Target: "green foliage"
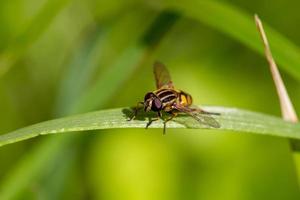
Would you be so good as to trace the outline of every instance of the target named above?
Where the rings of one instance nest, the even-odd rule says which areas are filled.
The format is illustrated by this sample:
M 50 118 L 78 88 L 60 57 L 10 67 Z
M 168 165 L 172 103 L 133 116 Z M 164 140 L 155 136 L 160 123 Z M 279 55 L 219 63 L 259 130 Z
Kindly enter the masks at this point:
M 128 119 L 132 114 L 132 110 L 128 108 L 120 108 L 118 109 L 97 111 L 48 121 L 40 123 L 14 131 L 0 136 L 0 146 L 32 138 L 40 135 L 55 134 L 69 132 L 118 128 L 145 128 L 148 119 L 155 117 L 155 115 L 142 113 L 136 120 L 128 121 Z M 224 130 L 242 132 L 246 132 L 258 134 L 263 134 L 296 139 L 300 139 L 299 131 L 300 129 L 300 125 L 286 122 L 276 117 L 270 116 L 263 114 L 247 111 L 235 109 L 216 107 L 215 108 L 205 107 L 205 109 L 211 112 L 216 112 L 222 114 L 219 116 L 214 116 L 219 122 L 221 127 L 217 130 Z M 184 116 L 180 116 L 169 122 L 167 127 L 174 128 L 209 128 L 190 117 Z M 162 120 L 153 122 L 150 128 L 163 128 Z
M 76 197 L 80 199 L 113 199 L 117 197 L 132 199 L 151 199 L 151 195 L 168 190 L 163 195 L 157 195 L 163 199 L 263 199 L 298 199 L 299 195 L 290 150 L 285 138 L 299 139 L 299 125 L 286 122 L 265 113 L 278 114 L 279 109 L 265 60 L 261 57 L 263 50 L 252 15 L 260 9 L 275 59 L 287 73 L 284 77 L 294 100 L 300 98 L 298 83 L 290 77 L 300 78 L 300 52 L 296 41 L 291 42 L 284 35 L 291 35 L 288 30 L 297 36 L 296 26 L 286 23 L 286 15 L 297 22 L 297 16 L 288 10 L 298 7 L 277 2 L 265 8 L 261 1 L 247 2 L 204 1 L 188 0 L 183 2 L 167 1 L 82 1 L 44 1 L 30 0 L 25 2 L 4 0 L 0 5 L 0 77 L 0 129 L 4 134 L 0 136 L 0 153 L 1 165 L 0 199 L 68 199 Z M 143 115 L 136 120 L 125 121 L 129 114 L 128 106 L 136 103 L 148 90 L 153 90 L 152 63 L 157 59 L 167 64 L 177 86 L 191 93 L 197 104 L 199 97 L 203 103 L 212 103 L 223 107 L 204 107 L 223 114 L 215 117 L 221 125 L 221 129 L 205 131 L 201 125 L 191 118 L 181 115 L 169 123 L 166 138 L 161 136 L 162 130 L 142 130 L 149 119 Z M 53 134 L 86 130 L 99 130 L 100 134 Z M 45 134 L 53 135 L 22 142 L 15 142 Z M 162 121 L 153 122 L 152 128 L 162 128 Z M 165 182 L 158 181 L 157 177 L 164 177 L 167 171 Z M 231 135 L 232 132 L 255 134 Z M 104 110 L 115 107 L 125 107 L 121 109 Z M 141 134 L 155 131 L 160 134 Z M 273 136 L 278 137 L 263 137 L 256 134 Z M 220 131 L 227 134 L 211 134 Z M 254 112 L 238 109 L 243 107 Z M 283 36 L 274 30 L 281 30 Z M 86 113 L 98 109 L 102 111 Z M 138 182 L 141 176 L 144 183 Z M 284 18 L 281 24 L 276 22 Z M 26 127 L 12 132 L 19 127 Z M 116 187 L 120 194 L 115 194 Z
M 62 83 L 62 86 L 59 92 L 59 96 L 56 113 L 59 115 L 66 113 L 74 113 L 82 111 L 91 110 L 101 107 L 113 96 L 115 92 L 130 75 L 139 64 L 151 51 L 154 46 L 158 43 L 160 39 L 174 23 L 177 18 L 175 14 L 167 11 L 168 12 L 162 12 L 140 38 L 136 39 L 133 44 L 128 47 L 123 51 L 121 56 L 102 74 L 100 74 L 94 84 L 85 91 L 85 85 L 87 88 L 87 79 L 91 79 L 93 72 L 93 66 L 99 63 L 87 63 L 86 67 L 82 66 L 78 66 L 77 62 L 71 62 L 68 75 Z M 50 160 L 55 160 L 58 152 L 63 151 L 68 147 L 67 144 L 73 142 L 75 138 L 69 137 L 63 137 L 56 139 L 52 138 L 45 142 L 31 153 L 28 157 L 32 157 L 33 162 L 29 166 L 25 161 L 15 168 L 15 177 L 21 176 L 17 174 L 23 169 L 27 169 L 25 177 L 27 178 L 22 181 L 15 181 L 14 176 L 7 178 L 3 185 L 2 192 L 5 197 L 12 197 L 17 195 L 27 184 L 36 173 L 43 170 L 43 162 L 46 164 Z M 77 55 L 76 60 L 86 62 L 90 61 L 94 53 L 94 48 L 99 49 L 91 42 L 87 47 L 83 47 L 79 54 Z M 103 38 L 108 39 L 105 33 L 100 32 L 98 35 L 100 41 L 98 45 L 103 47 Z M 77 76 L 81 76 L 81 87 L 73 87 L 79 83 Z M 56 148 L 52 150 L 48 150 L 49 146 L 52 146 L 54 141 L 56 144 Z M 103 93 L 99 93 L 99 90 L 106 87 L 108 89 Z M 121 24 L 116 25 L 118 31 L 120 25 Z M 45 158 L 44 152 L 48 152 Z M 39 172 L 40 176 L 42 176 L 43 172 Z M 13 193 L 11 187 L 15 188 Z M 159 27 L 160 31 L 156 32 Z M 151 35 L 154 39 L 150 39 Z
M 186 16 L 197 20 L 200 22 L 205 24 L 220 31 L 263 55 L 263 48 L 261 40 L 255 26 L 253 15 L 246 14 L 238 8 L 229 4 L 217 1 L 198 1 L 188 0 L 183 4 L 179 2 L 173 1 L 166 3 L 167 7 L 171 7 L 177 10 L 177 9 Z M 276 31 L 267 25 L 264 26 L 266 30 L 274 56 L 279 65 L 296 78 L 300 79 L 300 48 Z

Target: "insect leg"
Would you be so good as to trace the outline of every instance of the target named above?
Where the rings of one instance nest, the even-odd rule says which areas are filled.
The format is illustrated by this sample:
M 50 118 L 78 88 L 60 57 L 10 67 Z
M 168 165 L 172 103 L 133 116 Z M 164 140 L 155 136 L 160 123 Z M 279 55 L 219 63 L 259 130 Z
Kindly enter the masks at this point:
M 165 136 L 166 132 L 166 123 L 171 120 L 175 117 L 176 117 L 178 113 L 174 112 L 170 112 L 171 116 L 168 118 L 164 120 L 164 124 L 163 133 Z
M 158 111 L 158 117 L 162 119 L 162 115 L 161 111 Z
M 153 122 L 158 120 L 160 118 L 156 117 L 158 118 L 154 118 L 150 119 L 145 128 L 148 129 L 148 128 L 152 123 Z
M 127 120 L 130 121 L 134 119 L 135 119 L 136 115 L 137 117 L 138 111 L 140 108 L 139 104 L 140 105 L 144 105 L 144 102 L 138 102 L 135 108 L 134 107 L 134 112 L 132 116 Z
M 152 123 L 153 122 L 159 120 L 157 119 L 162 119 L 162 116 L 161 111 L 158 111 L 157 113 L 157 117 L 155 118 L 151 118 L 147 124 L 145 128 L 147 129 Z

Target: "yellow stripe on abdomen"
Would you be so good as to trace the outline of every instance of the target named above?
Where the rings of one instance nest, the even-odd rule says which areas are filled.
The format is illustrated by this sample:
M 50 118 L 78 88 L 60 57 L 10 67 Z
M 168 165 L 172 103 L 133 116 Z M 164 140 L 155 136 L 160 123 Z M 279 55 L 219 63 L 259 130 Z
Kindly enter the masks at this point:
M 180 99 L 179 97 L 180 103 L 180 104 L 184 106 L 188 106 L 192 104 L 192 97 L 190 95 L 183 92 L 180 93 Z
M 180 97 L 180 103 L 183 105 L 187 105 L 187 99 L 185 95 L 181 94 Z

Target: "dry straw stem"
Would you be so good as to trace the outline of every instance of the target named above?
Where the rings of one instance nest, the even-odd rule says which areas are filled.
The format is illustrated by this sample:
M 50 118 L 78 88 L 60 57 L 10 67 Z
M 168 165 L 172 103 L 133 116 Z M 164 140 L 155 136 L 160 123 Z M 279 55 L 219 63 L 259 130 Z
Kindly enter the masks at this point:
M 255 21 L 264 45 L 265 49 L 265 54 L 270 67 L 271 73 L 275 84 L 279 99 L 282 115 L 284 120 L 296 123 L 298 120 L 296 113 L 283 82 L 276 64 L 271 52 L 269 44 L 260 18 L 255 13 Z
M 289 97 L 286 89 L 274 59 L 272 55 L 268 41 L 261 21 L 259 17 L 255 14 L 255 21 L 264 45 L 265 49 L 265 54 L 270 67 L 270 69 L 279 98 L 281 108 L 282 116 L 284 120 L 296 123 L 298 120 L 295 110 Z M 299 140 L 295 140 L 291 139 L 290 140 L 291 149 L 295 152 L 294 156 L 293 154 L 296 173 L 298 177 L 298 185 L 300 188 L 300 165 L 299 144 Z

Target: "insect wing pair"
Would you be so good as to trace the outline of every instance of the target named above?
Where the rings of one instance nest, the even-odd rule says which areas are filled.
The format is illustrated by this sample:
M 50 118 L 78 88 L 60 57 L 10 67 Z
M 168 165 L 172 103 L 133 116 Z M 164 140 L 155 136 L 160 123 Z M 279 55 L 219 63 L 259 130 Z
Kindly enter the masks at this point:
M 152 110 L 158 114 L 158 118 L 150 120 L 146 127 L 146 128 L 154 121 L 160 118 L 164 121 L 164 134 L 166 127 L 166 123 L 175 117 L 179 113 L 184 113 L 192 117 L 200 123 L 205 125 L 209 127 L 218 128 L 220 127 L 219 123 L 210 115 L 220 115 L 217 113 L 213 113 L 207 112 L 199 108 L 194 108 L 190 107 L 192 103 L 192 97 L 188 94 L 180 90 L 175 89 L 169 73 L 165 66 L 159 62 L 154 62 L 154 73 L 156 84 L 156 90 L 145 95 L 144 102 L 142 102 L 145 111 L 149 111 Z M 171 116 L 167 119 L 163 119 L 162 115 L 162 111 L 168 112 Z M 131 119 L 133 119 L 137 114 L 137 109 L 136 107 L 134 115 Z

